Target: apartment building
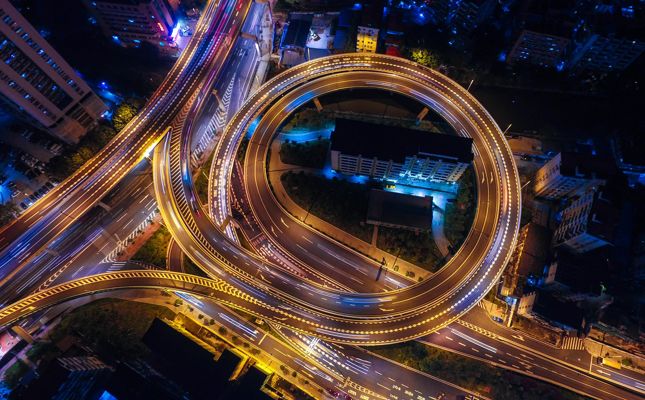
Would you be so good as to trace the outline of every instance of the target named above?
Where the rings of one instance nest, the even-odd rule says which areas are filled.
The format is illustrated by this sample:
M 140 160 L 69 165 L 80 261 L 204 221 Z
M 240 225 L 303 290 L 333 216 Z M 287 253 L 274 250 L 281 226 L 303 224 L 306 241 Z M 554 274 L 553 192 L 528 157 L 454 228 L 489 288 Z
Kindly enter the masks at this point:
M 583 154 L 564 152 L 556 155 L 536 172 L 534 191 L 536 196 L 551 200 L 560 199 L 583 193 L 588 189 L 605 183 L 607 178 L 611 177 L 617 170 L 613 160 L 607 158 Z
M 345 175 L 360 175 L 393 182 L 406 181 L 406 183 L 421 185 L 425 182 L 456 182 L 473 160 L 472 139 L 449 135 L 432 133 L 415 130 L 344 119 L 337 119 L 335 129 L 331 136 L 331 168 Z
M 44 130 L 68 143 L 77 143 L 80 139 L 95 123 L 107 107 L 93 92 L 87 84 L 78 76 L 74 70 L 45 40 L 37 31 L 11 4 L 8 0 L 0 0 L 0 57 L 3 61 L 0 65 L 0 95 L 7 104 L 36 127 Z
M 83 0 L 87 8 L 95 18 L 105 35 L 121 45 L 127 47 L 137 47 L 143 42 L 147 42 L 157 47 L 162 54 L 175 55 L 178 49 L 172 38 L 173 32 L 178 23 L 172 4 L 166 0 Z
M 603 186 L 596 190 L 590 189 L 583 194 L 571 199 L 570 203 L 562 212 L 561 222 L 554 233 L 553 239 L 555 246 L 565 246 L 577 253 L 583 253 L 604 246 L 612 244 L 614 232 L 618 216 L 618 212 Z

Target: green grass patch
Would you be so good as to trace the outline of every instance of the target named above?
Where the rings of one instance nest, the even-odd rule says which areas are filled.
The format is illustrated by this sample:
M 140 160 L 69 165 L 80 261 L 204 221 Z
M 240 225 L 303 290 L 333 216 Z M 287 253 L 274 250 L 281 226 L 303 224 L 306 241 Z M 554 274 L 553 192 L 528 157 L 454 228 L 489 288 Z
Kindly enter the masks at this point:
M 330 144 L 330 141 L 326 139 L 318 139 L 313 141 L 301 143 L 292 142 L 288 140 L 282 143 L 279 152 L 280 158 L 283 163 L 297 165 L 305 167 L 318 168 L 323 168 L 325 164 Z
M 73 173 L 93 157 L 132 119 L 133 119 L 144 104 L 143 100 L 136 98 L 129 98 L 121 103 L 114 112 L 111 124 L 103 121 L 91 130 L 83 137 L 75 148 L 71 148 L 63 154 L 58 156 L 52 157 L 48 164 L 49 172 L 54 176 L 61 181 Z
M 379 231 L 377 241 L 377 247 L 387 252 L 396 256 L 398 254 L 400 258 L 432 272 L 436 271 L 441 267 L 443 258 L 432 237 L 431 232 L 422 232 L 416 233 L 408 230 L 379 227 Z
M 447 238 L 456 250 L 464 241 L 469 232 L 473 222 L 476 209 L 475 177 L 472 166 L 467 169 L 459 180 L 459 187 L 455 202 L 447 204 L 445 212 L 445 224 L 444 231 Z
M 315 131 L 329 129 L 334 126 L 334 117 L 333 113 L 325 111 L 319 113 L 316 109 L 310 108 L 304 108 L 295 112 L 282 127 L 282 131 L 301 130 Z
M 60 351 L 56 345 L 51 342 L 47 341 L 48 342 L 36 342 L 27 350 L 26 354 L 30 361 L 36 363 L 40 361 L 47 361 L 55 358 L 60 355 Z
M 50 334 L 50 338 L 53 342 L 57 342 L 68 335 L 76 336 L 102 356 L 124 360 L 138 358 L 148 354 L 148 348 L 140 341 L 155 317 L 173 319 L 175 314 L 166 307 L 118 299 L 109 298 L 96 301 L 78 308 L 65 316 Z
M 287 172 L 281 176 L 282 183 L 289 196 L 302 208 L 360 239 L 367 241 L 371 240 L 372 226 L 365 224 L 370 186 L 355 184 L 339 179 L 329 179 L 311 174 Z
M 209 175 L 210 168 L 215 152 L 213 152 L 206 162 L 203 165 L 200 169 L 194 181 L 195 190 L 202 204 L 208 204 L 208 197 Z
M 206 278 L 208 278 L 208 275 L 197 266 L 188 256 L 184 256 L 184 261 L 183 259 L 184 264 L 183 266 L 186 273 Z
M 160 227 L 140 249 L 135 254 L 132 258 L 132 260 L 139 261 L 158 266 L 163 268 L 166 264 L 166 257 L 168 245 L 171 238 L 171 235 L 165 226 L 161 225 Z
M 29 370 L 29 366 L 24 362 L 18 359 L 15 363 L 6 370 L 3 376 L 3 382 L 8 388 L 12 389 L 16 387 L 22 378 Z

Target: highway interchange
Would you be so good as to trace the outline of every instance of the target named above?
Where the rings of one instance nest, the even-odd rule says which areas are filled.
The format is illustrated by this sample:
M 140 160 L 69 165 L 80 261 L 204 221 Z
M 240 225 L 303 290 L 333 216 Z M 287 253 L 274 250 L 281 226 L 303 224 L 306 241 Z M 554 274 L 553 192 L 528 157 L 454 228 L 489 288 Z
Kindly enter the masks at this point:
M 75 210 L 64 217 L 57 216 L 56 213 L 50 217 L 51 223 L 49 230 L 40 228 L 39 224 L 35 222 L 36 218 L 35 215 L 44 213 L 51 208 L 46 205 L 47 201 L 37 203 L 37 207 L 35 207 L 31 210 L 40 210 L 26 214 L 26 221 L 19 220 L 19 223 L 15 226 L 2 231 L 3 236 L 0 245 L 4 246 L 4 254 L 9 254 L 10 256 L 5 256 L 4 260 L 9 260 L 10 262 L 5 262 L 1 270 L 3 274 L 7 279 L 13 277 L 12 272 L 15 270 L 11 267 L 25 265 L 25 261 L 29 261 L 36 255 L 40 255 L 38 250 L 43 248 L 47 244 L 52 242 L 53 238 L 55 238 L 55 233 L 64 230 L 61 226 L 69 226 L 74 219 L 74 217 L 78 218 L 84 214 L 83 210 L 88 209 L 90 204 L 96 204 L 103 194 L 107 193 L 107 188 L 111 188 L 115 183 L 106 183 L 102 181 L 101 172 L 98 167 L 104 167 L 106 166 L 97 164 L 96 167 L 98 172 L 94 171 L 93 175 L 86 171 L 82 177 L 72 177 L 71 181 L 75 180 L 84 182 L 88 182 L 98 185 L 95 187 L 103 189 L 103 193 L 99 190 L 94 196 L 88 196 L 87 202 L 80 202 L 76 200 L 74 194 L 80 192 L 80 182 L 77 186 L 71 183 L 65 182 L 60 186 L 61 188 L 49 202 L 49 205 L 56 204 L 58 208 L 62 204 L 67 204 L 63 202 L 67 201 L 75 207 L 69 210 Z M 311 234 L 306 227 L 302 226 L 291 219 L 291 217 L 283 210 L 274 208 L 279 207 L 272 195 L 268 192 L 260 193 L 262 186 L 266 189 L 266 185 L 263 185 L 263 181 L 266 177 L 261 168 L 260 164 L 262 164 L 266 158 L 265 152 L 267 147 L 263 147 L 261 140 L 269 140 L 271 136 L 275 133 L 275 127 L 286 117 L 283 111 L 278 108 L 274 118 L 265 128 L 263 125 L 258 124 L 258 128 L 261 128 L 264 133 L 262 136 L 254 136 L 254 140 L 252 142 L 252 146 L 248 149 L 253 150 L 255 147 L 255 151 L 249 151 L 248 155 L 255 154 L 255 159 L 253 160 L 252 156 L 247 156 L 247 161 L 244 167 L 251 170 L 247 172 L 253 173 L 253 169 L 250 166 L 255 164 L 256 174 L 256 178 L 253 180 L 247 179 L 245 182 L 247 186 L 245 189 L 249 189 L 248 182 L 255 182 L 256 186 L 255 191 L 255 201 L 253 195 L 249 196 L 252 204 L 254 216 L 261 221 L 264 217 L 264 221 L 269 221 L 261 224 L 262 229 L 264 229 L 269 238 L 273 238 L 274 235 L 267 233 L 272 230 L 271 227 L 278 227 L 281 233 L 282 232 L 287 230 L 286 225 L 290 226 L 289 231 L 294 228 L 294 235 L 299 235 L 302 231 L 309 235 Z M 193 291 L 198 293 L 205 294 L 206 292 L 195 291 L 194 283 L 192 283 L 193 287 L 191 288 L 181 283 L 181 279 L 177 278 L 172 278 L 166 283 L 159 277 L 151 278 L 155 280 L 152 285 L 149 277 L 141 280 L 143 281 L 139 284 L 133 283 L 131 280 L 120 283 L 117 281 L 113 281 L 107 282 L 103 280 L 95 286 L 85 284 L 77 287 L 67 294 L 74 294 L 72 293 L 75 289 L 77 295 L 81 295 L 87 292 L 87 291 L 102 290 L 101 285 L 104 287 L 123 287 L 132 286 L 132 285 L 141 287 L 158 286 L 165 286 L 169 287 L 182 288 L 186 291 L 189 292 Z M 215 285 L 209 284 L 205 286 L 213 290 L 213 288 L 220 288 L 225 295 L 223 295 L 221 300 L 228 304 L 235 306 L 240 299 L 236 295 L 231 297 L 231 293 L 242 293 L 244 290 L 237 292 L 229 285 L 228 287 L 226 282 L 222 281 Z M 379 87 L 371 77 L 366 81 L 365 78 L 358 77 L 352 81 L 346 79 L 348 75 L 344 75 L 342 82 L 334 82 L 334 77 L 330 78 L 331 85 L 328 83 L 321 83 L 321 87 L 325 85 L 333 86 L 332 90 L 340 90 L 341 86 L 340 83 L 344 84 L 347 82 L 352 82 L 347 85 L 365 85 L 369 87 Z M 143 156 L 150 148 L 149 143 L 153 143 L 161 138 L 161 136 L 165 131 L 160 134 L 158 131 L 153 139 L 151 139 L 135 142 L 139 144 L 139 157 L 134 157 L 134 161 L 126 165 L 134 165 L 136 160 L 140 160 Z M 193 211 L 193 208 L 189 207 L 188 209 L 192 215 L 192 213 L 198 213 L 197 220 L 202 221 L 201 225 L 206 228 L 203 232 L 210 232 L 206 229 L 211 229 L 213 225 L 208 223 L 208 219 L 205 212 L 199 208 L 200 204 L 194 204 L 197 211 Z M 239 271 L 231 271 L 231 273 L 239 274 L 239 281 L 235 279 L 231 280 L 238 285 L 238 288 L 244 288 L 247 290 L 258 290 L 256 289 L 250 289 L 247 285 L 254 284 L 259 284 L 242 273 L 241 275 Z M 223 140 L 218 143 L 223 144 L 215 151 L 222 151 L 221 148 L 224 148 L 224 144 L 228 139 L 229 146 L 233 143 L 233 147 L 229 147 L 229 151 L 233 154 L 233 158 L 228 159 L 234 159 L 235 145 L 235 141 L 240 139 L 239 135 L 235 137 L 235 132 L 229 136 L 225 135 Z M 190 183 L 190 179 L 180 179 L 181 183 L 180 188 L 188 199 L 196 200 L 192 191 L 192 186 Z M 44 235 L 41 241 L 35 243 L 33 249 L 26 249 L 25 239 L 29 239 L 29 237 L 41 237 L 36 235 L 44 232 L 46 233 L 50 232 L 50 235 Z M 159 146 L 155 151 L 155 162 L 153 163 L 155 167 L 159 167 L 161 163 L 156 162 L 163 150 L 165 150 L 166 156 L 171 156 L 171 151 L 170 147 Z M 175 117 L 178 115 L 183 119 L 184 118 L 190 119 L 194 108 L 186 109 L 188 107 L 184 106 L 177 110 Z M 287 104 L 287 110 L 293 110 L 293 107 L 296 107 L 297 102 L 304 102 L 307 100 L 302 98 L 302 96 L 294 95 L 292 101 L 296 102 L 288 105 L 288 100 L 284 100 L 282 104 Z M 212 73 L 212 71 L 217 71 L 216 67 L 215 69 L 211 70 L 210 74 L 205 71 L 202 72 L 200 83 L 204 80 L 210 79 L 213 82 L 217 76 L 217 73 Z M 232 252 L 231 255 L 249 257 L 248 260 L 253 260 L 253 262 L 260 262 L 266 266 L 266 263 L 250 254 Z M 226 181 L 223 187 L 228 187 L 228 180 L 232 172 L 232 163 L 227 165 L 228 169 L 225 169 L 224 173 L 220 176 L 225 177 Z M 230 215 L 230 209 L 223 209 L 224 213 L 220 214 L 219 219 L 219 223 L 218 220 L 217 213 L 215 213 L 215 220 L 219 225 L 226 219 L 226 215 Z M 117 167 L 114 182 L 119 182 L 119 180 L 128 170 L 127 166 L 121 169 Z M 187 147 L 184 142 L 184 148 L 178 147 L 180 156 L 179 159 L 180 162 L 185 162 L 188 158 L 186 155 Z M 222 190 L 223 195 L 220 203 L 220 205 L 228 207 L 229 202 L 226 196 L 229 196 L 228 190 Z M 465 311 L 468 307 L 464 306 L 463 308 L 457 311 L 445 320 L 449 322 Z M 36 229 L 34 236 L 22 236 L 15 233 L 16 232 L 21 232 L 21 229 L 27 231 L 27 233 L 31 232 L 33 227 Z M 278 313 L 273 321 L 283 325 L 284 321 L 281 319 L 284 318 L 284 313 Z M 305 264 L 313 266 L 310 260 L 309 260 L 301 254 L 294 257 L 299 260 L 305 260 Z M 343 260 L 351 260 L 356 257 L 361 258 L 359 255 L 349 252 L 348 258 L 345 258 L 345 255 L 341 256 Z M 227 242 L 226 249 L 232 249 L 236 251 L 239 251 L 234 242 Z M 7 245 L 15 238 L 19 239 L 18 243 L 19 243 L 18 249 L 14 249 L 14 246 Z M 209 17 L 217 20 L 218 13 L 213 10 L 212 14 L 205 13 L 205 17 L 211 16 Z M 316 287 L 313 282 L 314 278 L 308 277 L 304 283 L 308 285 L 314 285 L 311 287 Z M 193 92 L 190 97 L 184 94 L 181 98 L 184 99 L 190 98 L 195 99 L 200 97 Z M 208 85 L 203 84 L 201 85 L 194 85 L 191 87 L 202 86 L 202 93 L 206 93 L 208 90 Z M 275 267 L 274 271 L 280 271 L 282 277 L 290 278 L 290 275 L 282 274 L 283 270 L 280 268 Z M 236 21 L 227 20 L 227 23 L 231 23 L 233 25 L 240 23 L 241 19 L 237 19 Z M 170 168 L 163 169 L 157 168 L 161 172 L 164 172 L 170 175 Z M 324 282 L 316 289 L 323 290 L 330 290 L 324 287 Z M 301 89 L 301 92 L 295 92 L 298 93 L 305 93 L 312 88 L 306 87 L 305 89 Z M 228 2 L 226 6 L 230 9 L 233 9 L 233 2 Z M 423 85 L 418 84 L 419 93 L 423 93 Z M 432 107 L 439 110 L 441 106 L 434 103 L 432 103 Z M 491 127 L 499 131 L 491 118 L 490 123 L 492 123 Z M 354 290 L 354 288 L 348 288 L 345 281 L 343 292 L 349 289 Z M 366 259 L 361 259 L 355 262 L 358 263 L 367 263 Z M 227 272 L 223 270 L 222 277 L 230 277 Z M 189 49 L 198 46 L 193 46 L 186 50 L 182 56 L 182 59 L 185 54 L 189 53 Z M 232 231 L 228 225 L 226 231 L 232 236 Z M 127 152 L 123 152 L 125 159 L 130 159 L 131 155 L 126 156 Z M 211 238 L 215 237 L 212 232 L 205 235 Z M 252 301 L 248 303 L 253 307 L 258 307 Z M 338 261 L 341 257 L 337 257 L 332 263 L 338 263 Z M 496 181 L 492 178 L 488 184 L 491 185 Z M 205 24 L 203 22 L 207 18 L 203 18 L 201 25 L 203 29 Z M 47 305 L 59 301 L 58 299 L 52 302 L 45 302 Z M 387 90 L 391 90 L 392 86 L 382 87 Z M 275 243 L 283 246 L 284 242 L 288 242 L 288 240 L 283 240 L 282 243 Z M 256 308 L 256 312 L 260 315 L 262 310 Z M 165 146 L 169 146 L 169 138 L 164 144 Z M 253 122 L 253 120 L 247 118 L 246 122 L 248 123 Z M 472 300 L 472 304 L 468 304 L 469 307 L 476 302 L 474 298 Z M 434 326 L 444 325 L 448 322 L 443 322 Z M 243 128 L 236 133 L 245 133 Z M 512 162 L 512 157 L 508 151 L 509 160 Z M 60 298 L 69 298 L 66 293 Z M 351 69 L 355 70 L 356 65 L 352 64 Z M 150 104 L 154 102 L 154 95 L 152 101 L 153 102 L 149 103 L 147 109 L 150 108 Z M 260 283 L 259 287 L 264 289 L 264 284 Z M 417 335 L 420 335 L 426 332 L 421 330 Z M 227 36 L 219 35 L 213 35 L 221 38 Z M 413 83 L 405 82 L 405 85 L 413 85 Z M 217 239 L 223 240 L 224 238 L 218 235 Z M 324 254 L 318 254 L 324 258 L 328 256 Z M 428 98 L 421 102 L 427 104 Z M 256 212 L 260 209 L 265 208 L 265 211 Z M 489 179 L 484 179 L 482 183 L 486 183 Z M 55 289 L 59 291 L 56 295 L 60 294 L 60 288 Z M 177 209 L 172 209 L 173 212 L 180 211 Z M 284 218 L 276 216 L 280 215 L 281 212 Z M 292 72 L 297 75 L 297 69 Z M 211 46 L 205 46 L 208 48 L 212 51 Z M 190 136 L 183 135 L 183 139 Z M 268 207 L 272 211 L 267 211 L 266 207 Z M 354 261 L 347 261 L 347 263 L 354 263 Z M 369 316 L 370 314 L 363 312 L 363 314 Z M 65 191 L 64 188 L 73 188 Z M 50 199 L 50 196 L 46 196 L 45 199 Z M 181 218 L 185 218 L 185 215 L 180 215 Z M 190 248 L 187 254 L 191 255 Z M 10 263 L 14 260 L 15 256 L 15 264 Z M 268 277 L 268 273 L 267 276 L 263 275 L 263 279 Z M 484 117 L 490 118 L 486 113 Z M 247 297 L 241 296 L 245 297 L 245 301 L 249 301 Z M 193 236 L 188 239 L 193 241 Z M 167 119 L 164 119 L 164 123 L 167 123 Z M 118 151 L 114 150 L 112 151 L 118 154 Z M 263 203 L 263 199 L 269 201 Z M 342 70 L 343 66 L 337 67 Z M 248 103 L 252 102 L 253 96 Z M 253 191 L 249 190 L 246 193 L 250 193 Z M 44 296 L 45 292 L 39 294 Z M 320 335 L 318 331 L 318 336 L 326 336 L 324 335 Z M 259 207 L 258 204 L 262 204 L 262 207 Z M 28 310 L 29 313 L 35 310 Z M 123 143 L 133 143 L 124 141 Z M 57 211 L 61 211 L 55 207 L 54 207 Z M 269 320 L 273 319 L 269 315 Z M 260 138 L 256 141 L 255 137 Z M 88 168 L 84 167 L 81 171 Z M 164 124 L 160 124 L 159 126 L 164 126 Z M 239 308 L 245 308 L 243 305 Z M 449 116 L 447 119 L 452 120 Z M 217 32 L 221 32 L 218 28 Z M 269 112 L 265 113 L 265 117 Z M 173 129 L 173 133 L 177 132 Z M 182 135 L 178 135 L 181 139 Z M 501 143 L 505 145 L 505 141 Z M 180 155 L 182 151 L 184 155 Z M 490 173 L 494 171 L 486 171 Z M 215 176 L 219 176 L 216 172 Z M 157 178 L 157 174 L 155 174 L 155 178 Z M 159 190 L 157 190 L 157 194 L 159 194 Z M 487 206 L 489 204 L 482 203 Z M 281 221 L 289 221 L 286 223 Z M 282 224 L 282 228 L 280 228 L 280 224 Z M 20 234 L 24 235 L 24 231 Z M 300 325 L 301 329 L 304 325 Z M 298 328 L 298 326 L 294 326 L 294 328 Z M 315 334 L 317 332 L 309 332 Z M 389 75 L 390 79 L 393 76 Z M 276 212 L 276 215 L 271 213 Z M 287 236 L 282 236 L 286 239 Z M 324 88 L 319 90 L 326 90 Z M 281 107 L 279 105 L 274 107 Z M 164 175 L 160 173 L 159 176 Z M 339 341 L 346 341 L 343 339 Z M 334 71 L 337 72 L 343 72 L 341 71 Z M 308 85 L 308 82 L 304 83 Z M 465 96 L 469 96 L 466 93 Z M 173 125 L 174 128 L 177 125 Z M 253 187 L 249 188 L 253 190 Z M 486 191 L 482 192 L 486 194 Z M 270 218 L 273 216 L 273 220 Z M 30 226 L 34 224 L 34 227 Z M 278 237 L 282 237 L 279 234 Z M 194 253 L 192 257 L 195 257 Z M 235 260 L 235 257 L 231 258 Z M 274 266 L 270 267 L 274 269 Z M 9 270 L 9 273 L 5 272 Z M 347 293 L 346 296 L 350 296 Z M 252 311 L 254 310 L 248 309 L 246 309 Z M 302 329 L 306 331 L 308 329 Z M 334 340 L 333 336 L 331 339 Z M 104 158 L 103 160 L 109 158 Z M 435 329 L 432 328 L 428 330 Z M 179 144 L 181 144 L 180 140 Z M 518 203 L 519 199 L 517 199 Z
M 347 343 L 382 344 L 412 339 L 431 332 L 457 318 L 478 302 L 495 282 L 510 255 L 519 223 L 519 182 L 511 153 L 500 131 L 486 112 L 465 90 L 438 73 L 421 69 L 404 60 L 387 57 L 354 54 L 330 57 L 294 67 L 272 80 L 251 96 L 227 126 L 218 144 L 214 158 L 222 171 L 214 176 L 223 198 L 227 192 L 238 145 L 251 123 L 257 123 L 247 154 L 246 166 L 252 164 L 255 176 L 245 173 L 246 189 L 253 200 L 252 188 L 260 186 L 258 182 L 265 174 L 266 153 L 255 158 L 255 163 L 248 163 L 254 148 L 265 148 L 279 125 L 294 109 L 315 97 L 331 91 L 354 87 L 380 87 L 405 93 L 436 109 L 456 125 L 456 130 L 475 139 L 475 169 L 478 173 L 478 209 L 470 235 L 460 250 L 439 273 L 414 286 L 386 293 L 358 294 L 335 291 L 296 277 L 280 268 L 254 256 L 222 235 L 201 207 L 193 190 L 186 163 L 186 148 L 180 133 L 174 132 L 155 150 L 154 177 L 159 208 L 179 246 L 198 265 L 215 278 L 223 279 L 245 292 L 252 293 L 258 305 L 266 310 L 259 315 L 282 325 L 304 331 L 328 340 Z M 220 216 L 223 221 L 231 213 L 226 209 Z M 276 216 L 277 208 L 264 214 Z M 272 198 L 267 188 L 264 200 Z

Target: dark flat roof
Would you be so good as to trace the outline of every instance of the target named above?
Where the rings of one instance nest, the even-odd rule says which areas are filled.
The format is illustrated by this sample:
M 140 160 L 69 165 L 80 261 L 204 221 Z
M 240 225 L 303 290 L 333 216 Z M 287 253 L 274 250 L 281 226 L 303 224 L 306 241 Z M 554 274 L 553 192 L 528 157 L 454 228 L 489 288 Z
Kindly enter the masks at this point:
M 610 192 L 605 190 L 605 186 L 601 186 L 594 195 L 594 199 L 592 205 L 589 215 L 588 226 L 587 232 L 611 243 L 613 242 L 615 229 L 620 217 L 619 212 L 616 206 L 615 200 Z
M 535 223 L 531 222 L 526 228 L 527 232 L 524 242 L 523 249 L 520 259 L 518 270 L 518 274 L 525 276 L 532 274 L 536 275 L 541 274 L 545 266 L 550 260 L 550 256 L 551 234 L 550 230 Z
M 282 39 L 281 47 L 289 46 L 305 48 L 307 38 L 308 38 L 312 22 L 311 18 L 308 19 L 291 19 L 285 28 L 285 32 Z
M 404 226 L 415 229 L 426 230 L 430 230 L 432 223 L 432 196 L 420 197 L 375 189 L 370 190 L 368 207 L 367 222 L 376 224 L 380 223 Z
M 460 162 L 469 163 L 473 160 L 472 145 L 472 139 L 452 135 L 432 133 L 405 128 L 375 124 L 361 121 L 342 119 L 336 119 L 335 129 L 331 136 L 331 149 L 345 154 L 358 155 L 368 158 L 376 157 L 383 160 L 392 160 L 402 163 L 406 157 L 420 154 L 454 159 Z
M 612 177 L 617 173 L 618 169 L 613 159 L 608 157 L 596 156 L 588 154 L 568 152 L 561 152 L 561 162 L 560 173 L 565 176 L 575 176 L 590 179 L 594 178 L 605 179 Z

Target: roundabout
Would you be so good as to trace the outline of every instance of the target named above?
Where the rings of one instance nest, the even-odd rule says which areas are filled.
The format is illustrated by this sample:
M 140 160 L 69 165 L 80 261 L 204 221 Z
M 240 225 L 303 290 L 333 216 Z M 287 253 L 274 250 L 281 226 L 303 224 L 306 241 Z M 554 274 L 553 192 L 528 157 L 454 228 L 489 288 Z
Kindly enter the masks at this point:
M 324 58 L 297 66 L 274 78 L 252 95 L 228 124 L 216 149 L 211 175 L 212 183 L 216 186 L 217 200 L 209 203 L 215 223 L 204 216 L 189 180 L 172 178 L 173 165 L 187 158 L 172 155 L 185 153 L 180 141 L 170 137 L 163 148 L 158 148 L 159 163 L 155 163 L 155 180 L 169 188 L 176 182 L 172 192 L 177 194 L 159 203 L 165 220 L 182 221 L 169 226 L 173 236 L 189 257 L 213 277 L 235 282 L 267 309 L 279 308 L 285 317 L 272 322 L 332 341 L 365 344 L 383 344 L 413 339 L 446 325 L 476 304 L 497 280 L 510 256 L 519 224 L 520 204 L 519 180 L 511 153 L 501 132 L 486 110 L 464 89 L 443 75 L 404 60 L 385 56 L 350 54 Z M 221 234 L 217 227 L 221 225 L 230 237 L 234 237 L 230 223 L 230 179 L 239 144 L 249 129 L 253 129 L 244 164 L 244 183 L 253 211 L 267 235 L 275 234 L 267 228 L 277 221 L 289 219 L 289 229 L 297 223 L 279 204 L 267 184 L 266 157 L 270 142 L 279 127 L 294 110 L 318 96 L 351 88 L 383 89 L 406 95 L 433 109 L 448 121 L 459 134 L 473 138 L 478 192 L 477 211 L 472 229 L 461 249 L 437 274 L 411 287 L 385 293 L 357 294 L 334 290 L 306 280 L 255 256 Z M 176 172 L 185 167 L 174 167 Z M 181 204 L 187 198 L 187 207 Z
M 52 301 L 47 304 L 42 293 L 37 302 L 22 301 L 6 308 L 0 315 L 2 324 L 15 320 L 11 314 L 23 316 L 55 303 L 87 293 L 126 287 L 167 287 L 212 297 L 276 324 L 330 341 L 350 344 L 377 345 L 410 340 L 434 331 L 452 322 L 479 302 L 497 281 L 514 249 L 520 218 L 520 190 L 519 179 L 512 155 L 501 131 L 488 113 L 465 89 L 443 75 L 402 59 L 379 55 L 348 54 L 320 59 L 297 66 L 269 81 L 250 97 L 227 126 L 217 146 L 211 173 L 217 192 L 216 201 L 210 203 L 213 222 L 197 199 L 189 171 L 191 122 L 200 112 L 209 84 L 205 86 L 181 129 L 174 129 L 155 149 L 153 161 L 154 184 L 159 209 L 172 236 L 184 252 L 212 278 L 195 283 L 181 276 L 181 286 L 173 283 L 179 276 L 150 273 L 130 276 L 107 274 L 80 289 L 76 286 L 52 287 Z M 461 135 L 473 138 L 474 162 L 477 184 L 477 210 L 471 231 L 460 249 L 441 270 L 424 281 L 403 289 L 382 293 L 351 293 L 335 290 L 292 273 L 257 256 L 240 245 L 230 223 L 230 180 L 239 144 L 251 127 L 254 132 L 248 147 L 244 164 L 244 184 L 254 214 L 268 235 L 273 234 L 268 227 L 281 219 L 289 221 L 290 229 L 309 229 L 288 215 L 273 196 L 267 181 L 266 160 L 268 145 L 279 127 L 294 110 L 318 96 L 351 88 L 382 89 L 405 95 L 436 111 Z

